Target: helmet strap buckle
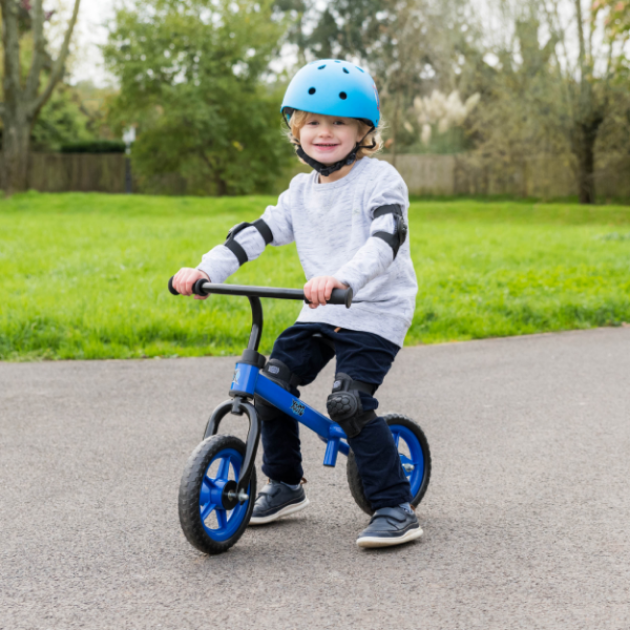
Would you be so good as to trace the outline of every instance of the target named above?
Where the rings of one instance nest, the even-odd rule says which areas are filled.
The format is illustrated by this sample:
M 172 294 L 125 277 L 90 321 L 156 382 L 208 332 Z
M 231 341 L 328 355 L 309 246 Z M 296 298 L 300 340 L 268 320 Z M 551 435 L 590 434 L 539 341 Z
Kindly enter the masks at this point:
M 373 125 L 370 129 L 359 142 L 357 142 L 353 150 L 341 160 L 331 165 L 325 164 L 314 159 L 307 155 L 298 141 L 295 142 L 297 156 L 321 175 L 326 177 L 346 166 L 352 165 L 357 160 L 357 151 L 361 148 L 365 148 L 372 149 L 376 147 L 375 139 L 369 147 L 363 147 L 362 144 L 365 139 L 375 128 Z

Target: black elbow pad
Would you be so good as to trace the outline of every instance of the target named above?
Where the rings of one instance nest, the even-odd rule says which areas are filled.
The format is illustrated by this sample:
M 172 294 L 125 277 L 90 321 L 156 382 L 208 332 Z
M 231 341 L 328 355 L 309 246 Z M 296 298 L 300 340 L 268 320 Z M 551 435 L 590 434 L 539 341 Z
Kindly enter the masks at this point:
M 386 242 L 392 248 L 394 259 L 406 239 L 408 231 L 408 227 L 404 219 L 402 208 L 398 204 L 378 207 L 374 212 L 375 219 L 385 214 L 393 214 L 395 222 L 395 230 L 393 234 L 385 231 L 374 232 L 373 236 L 380 238 Z
M 265 245 L 268 245 L 273 239 L 273 235 L 269 227 L 264 220 L 259 219 L 251 223 L 244 222 L 235 226 L 229 231 L 224 245 L 233 252 L 241 266 L 249 260 L 247 254 L 241 245 L 235 240 L 235 236 L 244 229 L 251 226 L 256 228 L 264 239 Z

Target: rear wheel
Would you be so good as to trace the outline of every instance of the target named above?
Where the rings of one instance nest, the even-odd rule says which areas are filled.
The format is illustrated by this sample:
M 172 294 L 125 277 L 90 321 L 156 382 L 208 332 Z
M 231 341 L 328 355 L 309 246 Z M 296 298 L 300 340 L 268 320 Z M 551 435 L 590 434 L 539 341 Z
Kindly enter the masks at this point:
M 413 498 L 412 503 L 414 507 L 420 503 L 426 492 L 429 483 L 431 470 L 431 457 L 427 438 L 419 425 L 409 418 L 399 414 L 390 414 L 383 417 L 392 432 L 400 457 L 402 467 L 409 482 Z M 372 515 L 373 511 L 365 495 L 353 452 L 350 450 L 347 462 L 347 477 L 351 493 L 358 506 L 367 514 Z
M 256 475 L 253 469 L 247 493 L 247 500 L 239 501 L 235 494 L 236 486 L 241 470 L 245 452 L 245 445 L 243 441 L 233 436 L 214 435 L 201 442 L 189 458 L 182 476 L 179 492 L 179 514 L 181 527 L 188 541 L 195 547 L 204 553 L 217 554 L 228 550 L 242 535 L 249 522 L 254 504 L 256 488 Z

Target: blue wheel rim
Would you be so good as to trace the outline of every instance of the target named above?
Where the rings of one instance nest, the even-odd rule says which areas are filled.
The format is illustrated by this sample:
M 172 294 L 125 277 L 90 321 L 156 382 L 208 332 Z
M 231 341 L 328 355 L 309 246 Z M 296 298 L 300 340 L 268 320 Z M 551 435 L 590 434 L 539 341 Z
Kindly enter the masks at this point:
M 414 433 L 408 427 L 401 425 L 389 425 L 399 453 L 405 474 L 411 486 L 411 493 L 415 497 L 421 488 L 425 472 L 425 459 L 421 444 Z M 409 454 L 399 452 L 405 444 Z
M 220 451 L 209 463 L 203 478 L 199 496 L 199 503 L 200 517 L 206 534 L 215 541 L 225 541 L 235 534 L 246 515 L 251 498 L 243 503 L 239 503 L 231 510 L 225 510 L 221 503 L 221 496 L 225 482 L 230 479 L 238 480 L 242 464 L 242 455 L 234 449 L 229 448 Z

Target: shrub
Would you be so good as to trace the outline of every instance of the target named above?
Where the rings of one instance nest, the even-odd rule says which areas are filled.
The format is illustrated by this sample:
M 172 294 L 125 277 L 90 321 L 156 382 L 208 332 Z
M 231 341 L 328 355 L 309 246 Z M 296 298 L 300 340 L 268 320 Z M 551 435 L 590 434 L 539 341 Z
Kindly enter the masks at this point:
M 126 149 L 126 146 L 124 142 L 120 141 L 99 140 L 97 141 L 87 141 L 64 144 L 59 148 L 62 153 L 90 153 L 94 154 L 105 153 L 124 153 Z

